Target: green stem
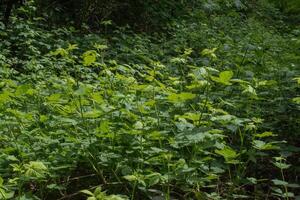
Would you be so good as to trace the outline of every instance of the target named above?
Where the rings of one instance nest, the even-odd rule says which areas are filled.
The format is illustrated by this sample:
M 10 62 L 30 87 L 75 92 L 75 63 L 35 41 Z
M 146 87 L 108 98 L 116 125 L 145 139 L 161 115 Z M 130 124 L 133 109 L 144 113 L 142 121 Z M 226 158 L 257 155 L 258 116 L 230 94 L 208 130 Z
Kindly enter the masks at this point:
M 288 190 L 286 185 L 284 185 L 285 192 L 286 198 L 286 200 L 289 200 L 288 195 Z M 281 171 L 282 180 L 285 181 L 284 172 L 283 174 L 283 169 L 279 170 Z
M 135 194 L 137 183 L 137 181 L 135 181 L 132 193 L 131 198 L 131 200 L 134 200 Z

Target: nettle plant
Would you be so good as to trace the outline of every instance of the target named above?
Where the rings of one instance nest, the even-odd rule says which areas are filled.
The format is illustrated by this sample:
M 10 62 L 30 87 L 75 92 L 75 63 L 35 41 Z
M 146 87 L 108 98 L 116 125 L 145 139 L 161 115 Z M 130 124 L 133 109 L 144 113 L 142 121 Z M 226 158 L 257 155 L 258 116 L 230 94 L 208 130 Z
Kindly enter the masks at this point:
M 47 62 L 51 62 L 54 70 L 64 62 L 73 69 L 60 68 L 60 75 L 42 74 L 32 82 L 26 83 L 9 79 L 2 80 L 0 97 L 1 147 L 0 168 L 2 172 L 1 191 L 2 199 L 16 198 L 39 199 L 56 198 L 58 194 L 65 195 L 71 188 L 75 195 L 86 194 L 88 199 L 135 199 L 139 197 L 172 199 L 176 198 L 191 199 L 199 199 L 248 198 L 254 194 L 258 199 L 266 195 L 260 193 L 266 184 L 274 183 L 273 192 L 268 195 L 283 197 L 287 199 L 294 195 L 288 190 L 291 185 L 286 182 L 283 170 L 288 167 L 283 157 L 276 157 L 274 165 L 279 168 L 281 179 L 270 179 L 262 174 L 256 174 L 255 165 L 261 162 L 267 164 L 273 162 L 269 158 L 278 154 L 280 142 L 275 140 L 276 134 L 259 130 L 264 121 L 250 112 L 247 117 L 240 117 L 227 111 L 238 106 L 236 102 L 228 101 L 233 94 L 239 91 L 241 100 L 253 102 L 259 98 L 253 84 L 237 77 L 234 71 L 213 66 L 196 66 L 191 63 L 193 50 L 187 48 L 179 56 L 171 58 L 166 64 L 150 59 L 148 63 L 143 65 L 134 65 L 119 64 L 115 59 L 105 63 L 105 54 L 108 49 L 107 45 L 97 44 L 90 50 L 77 55 L 77 45 L 70 45 L 66 48 L 60 48 L 47 55 Z M 213 63 L 217 60 L 217 49 L 203 49 L 198 56 L 208 59 Z M 108 191 L 103 192 L 98 185 Z M 110 195 L 108 193 L 128 195 Z M 81 175 L 75 175 L 77 170 Z

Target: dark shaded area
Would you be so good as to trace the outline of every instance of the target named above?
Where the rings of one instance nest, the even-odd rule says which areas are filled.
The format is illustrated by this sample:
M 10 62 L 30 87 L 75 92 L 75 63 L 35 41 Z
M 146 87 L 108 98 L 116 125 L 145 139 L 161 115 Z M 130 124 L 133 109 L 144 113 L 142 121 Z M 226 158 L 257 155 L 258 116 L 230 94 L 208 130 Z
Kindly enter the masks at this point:
M 96 30 L 100 29 L 107 20 L 111 20 L 116 25 L 121 26 L 128 25 L 137 30 L 143 31 L 158 30 L 167 26 L 171 19 L 187 14 L 189 9 L 193 7 L 195 1 L 170 1 L 164 0 L 160 1 L 140 0 L 90 0 L 89 1 L 83 0 L 72 0 L 64 1 L 60 0 L 52 1 L 44 1 L 39 0 L 37 3 L 37 13 L 46 18 L 49 24 L 71 24 L 80 29 L 83 25 L 87 24 L 91 29 Z
M 9 17 L 10 17 L 14 6 L 22 6 L 24 4 L 25 0 L 1 0 L 0 3 L 1 8 L 0 6 L 1 10 L 2 9 L 4 13 L 3 18 L 3 22 L 6 26 L 9 22 Z

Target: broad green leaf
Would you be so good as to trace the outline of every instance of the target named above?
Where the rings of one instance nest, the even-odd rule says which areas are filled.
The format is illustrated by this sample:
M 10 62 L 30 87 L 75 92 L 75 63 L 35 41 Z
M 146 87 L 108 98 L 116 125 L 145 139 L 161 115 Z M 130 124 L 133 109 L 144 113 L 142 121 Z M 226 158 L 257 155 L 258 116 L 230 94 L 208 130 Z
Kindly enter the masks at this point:
M 106 200 L 127 200 L 127 197 L 126 199 L 118 195 L 110 195 L 106 197 Z
M 81 190 L 80 192 L 90 196 L 94 196 L 94 195 L 91 191 L 87 190 Z
M 27 92 L 31 87 L 32 86 L 25 84 L 27 85 L 22 85 L 18 86 L 18 88 L 16 90 L 15 94 L 16 96 L 20 96 L 26 94 Z
M 286 197 L 292 198 L 295 197 L 294 193 L 290 192 L 286 192 L 288 193 L 284 193 L 283 196 Z
M 165 136 L 160 132 L 158 131 L 154 131 L 152 132 L 151 132 L 149 136 L 151 140 L 160 140 L 164 139 Z
M 251 182 L 253 184 L 257 184 L 257 179 L 253 177 L 248 177 L 247 180 Z
M 112 20 L 105 20 L 100 23 L 107 26 L 108 25 L 112 25 Z
M 56 56 L 60 55 L 58 56 L 65 57 L 69 54 L 68 51 L 62 48 L 60 48 L 56 49 L 54 52 L 50 52 L 50 55 Z
M 231 163 L 232 160 L 234 164 L 235 163 L 237 162 L 235 160 L 233 160 L 239 156 L 238 152 L 237 154 L 236 151 L 229 147 L 226 147 L 220 150 L 215 150 L 215 153 L 219 155 L 223 156 L 226 161 L 226 162 Z
M 287 186 L 288 184 L 288 182 L 276 179 L 273 179 L 272 182 L 276 185 Z
M 101 94 L 102 93 L 97 92 L 96 93 L 92 93 L 91 95 L 92 99 L 93 100 L 99 104 L 101 104 L 105 101 L 104 100 Z
M 247 85 L 243 91 L 242 93 L 247 93 L 253 96 L 254 97 L 258 96 L 257 95 L 256 91 L 251 85 Z
M 90 66 L 94 63 L 96 62 L 97 55 L 96 51 L 92 50 L 86 52 L 82 55 L 83 59 L 83 65 L 86 66 Z
M 177 93 L 172 93 L 168 96 L 168 100 L 173 103 L 182 103 L 188 100 L 194 99 L 196 96 L 196 95 L 192 93 L 182 92 L 184 93 L 175 94 Z
M 46 172 L 47 172 L 47 168 L 42 162 L 36 161 L 33 161 L 29 162 L 29 164 L 25 164 L 24 166 L 26 170 L 25 175 L 29 177 L 43 178 Z
M 216 82 L 219 83 L 226 85 L 231 85 L 230 81 L 233 76 L 233 72 L 231 71 L 224 71 L 220 73 L 219 76 L 220 77 L 211 76 L 211 79 Z
M 11 100 L 11 96 L 13 96 L 13 94 L 8 91 L 4 91 L 3 93 L 0 93 L 0 105 L 4 103 L 6 103 L 10 101 Z
M 294 78 L 293 80 L 296 80 L 299 85 L 300 83 L 300 77 L 296 77 L 298 78 Z
M 96 118 L 100 117 L 103 113 L 102 111 L 94 109 L 95 110 L 93 110 L 86 112 L 83 113 L 83 117 L 88 118 Z
M 176 114 L 175 119 L 181 118 L 188 119 L 194 121 L 198 121 L 200 118 L 201 114 L 197 113 L 186 113 L 183 115 L 177 115 Z
M 287 185 L 287 187 L 292 188 L 300 188 L 300 185 L 299 184 L 291 183 Z
M 97 129 L 98 132 L 103 133 L 108 133 L 110 129 L 110 122 L 108 121 L 102 121 L 100 124 L 100 125 Z
M 142 122 L 141 121 L 137 121 L 134 125 L 134 128 L 137 129 L 143 129 L 144 126 Z
M 263 141 L 259 140 L 254 140 L 253 143 L 254 148 L 258 149 L 259 150 L 269 150 L 276 149 L 277 147 L 272 145 L 271 143 L 267 143 Z
M 300 104 L 300 97 L 296 97 L 291 100 L 297 104 Z
M 292 165 L 283 163 L 278 162 L 274 162 L 273 164 L 280 169 L 287 169 Z
M 220 80 L 224 83 L 228 83 L 233 76 L 233 72 L 231 71 L 224 71 L 219 74 Z
M 134 175 L 128 175 L 124 176 L 124 178 L 125 179 L 131 182 L 133 181 L 137 181 L 138 179 L 138 177 Z
M 61 98 L 61 94 L 53 94 L 47 97 L 47 101 L 52 102 L 59 102 L 60 98 Z
M 262 138 L 274 136 L 277 136 L 271 132 L 264 132 L 260 134 L 255 134 L 255 137 Z
M 78 45 L 76 44 L 69 44 L 67 50 L 68 51 L 72 51 L 76 49 L 78 49 Z
M 215 52 L 217 49 L 218 48 L 214 48 L 212 49 L 205 49 L 201 51 L 201 55 L 203 56 L 207 56 L 212 58 L 215 59 L 218 57 L 216 56 Z
M 153 173 L 148 175 L 147 174 L 146 178 L 148 181 L 149 186 L 151 186 L 155 185 L 159 183 L 161 178 L 161 174 L 157 173 Z

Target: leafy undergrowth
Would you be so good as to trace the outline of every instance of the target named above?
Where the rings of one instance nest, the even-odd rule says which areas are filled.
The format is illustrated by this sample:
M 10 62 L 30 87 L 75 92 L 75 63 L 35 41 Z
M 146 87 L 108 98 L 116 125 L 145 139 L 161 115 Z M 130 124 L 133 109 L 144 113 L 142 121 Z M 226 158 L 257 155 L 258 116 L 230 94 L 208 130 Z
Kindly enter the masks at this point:
M 146 199 L 293 199 L 299 194 L 299 143 L 300 29 L 284 27 L 285 33 L 258 20 L 254 17 L 245 18 L 234 12 L 227 15 L 205 15 L 200 11 L 189 20 L 177 22 L 167 35 L 154 35 L 134 34 L 125 28 L 118 29 L 110 36 L 91 34 L 81 35 L 72 29 L 59 29 L 55 31 L 47 31 L 32 22 L 14 22 L 13 26 L 6 30 L 1 26 L 0 35 L 3 40 L 0 44 L 0 175 L 0 199 L 87 199 L 91 200 Z

